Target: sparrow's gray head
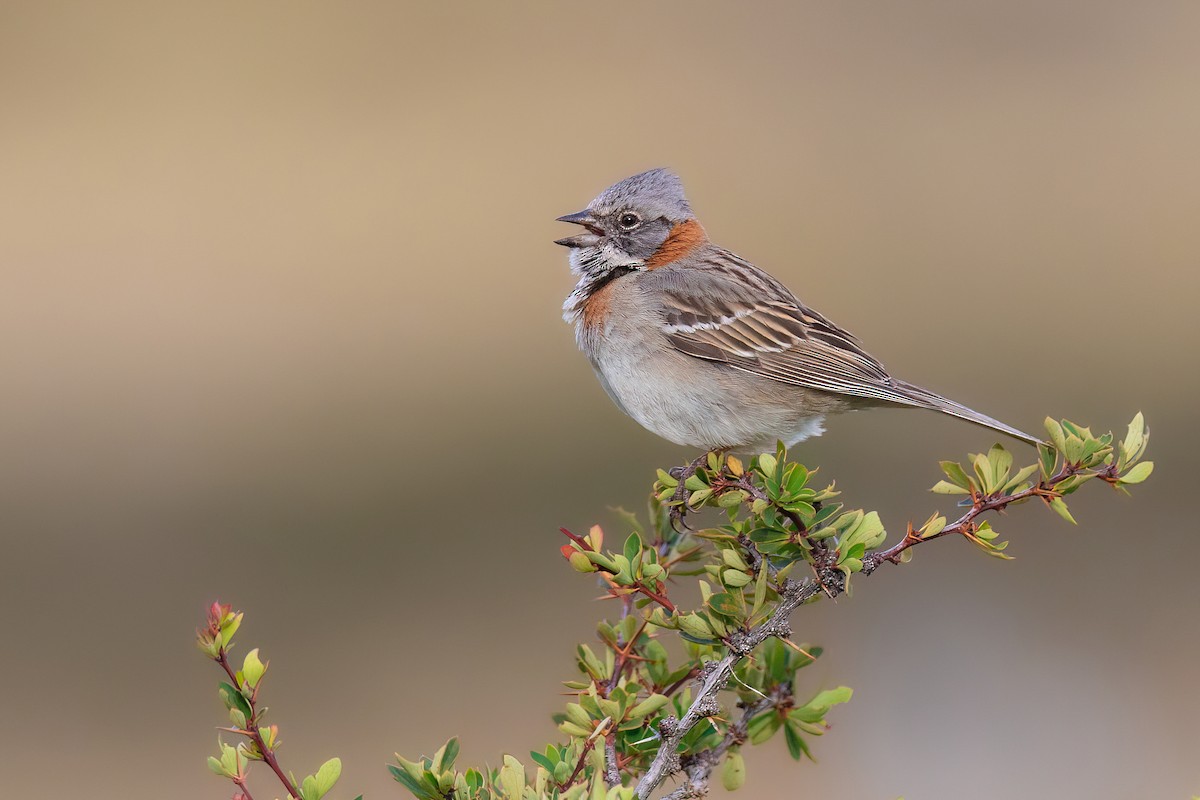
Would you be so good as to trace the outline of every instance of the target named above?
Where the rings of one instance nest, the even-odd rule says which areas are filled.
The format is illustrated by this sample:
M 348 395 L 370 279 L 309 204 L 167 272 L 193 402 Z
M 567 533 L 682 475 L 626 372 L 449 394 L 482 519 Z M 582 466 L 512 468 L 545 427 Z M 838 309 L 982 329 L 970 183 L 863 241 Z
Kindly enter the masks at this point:
M 569 222 L 583 226 L 587 232 L 555 242 L 572 249 L 572 265 L 579 271 L 594 271 L 600 264 L 609 269 L 624 267 L 638 268 L 656 252 L 676 225 L 692 219 L 693 215 L 679 178 L 661 167 L 621 180 L 598 195 L 585 210 L 558 218 L 558 221 Z

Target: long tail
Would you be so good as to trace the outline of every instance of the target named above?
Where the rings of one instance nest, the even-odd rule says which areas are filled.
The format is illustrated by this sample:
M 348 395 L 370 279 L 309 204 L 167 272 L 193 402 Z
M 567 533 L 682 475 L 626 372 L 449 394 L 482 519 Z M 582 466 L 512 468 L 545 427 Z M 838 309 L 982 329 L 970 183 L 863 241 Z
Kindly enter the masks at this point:
M 932 409 L 1005 434 L 1034 445 L 1040 442 L 1038 438 L 1003 423 L 923 388 L 893 379 L 893 387 L 905 395 L 913 406 Z

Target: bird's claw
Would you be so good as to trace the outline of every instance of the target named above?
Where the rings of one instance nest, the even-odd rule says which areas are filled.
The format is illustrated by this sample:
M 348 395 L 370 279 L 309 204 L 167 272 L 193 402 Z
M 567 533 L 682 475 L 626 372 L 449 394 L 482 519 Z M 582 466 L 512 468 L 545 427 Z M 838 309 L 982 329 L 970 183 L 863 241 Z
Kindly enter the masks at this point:
M 676 466 L 668 470 L 668 474 L 679 482 L 673 495 L 669 515 L 669 519 L 672 529 L 679 533 L 683 533 L 692 529 L 685 523 L 685 517 L 690 509 L 688 502 L 690 491 L 685 485 L 687 480 L 696 474 L 698 470 L 708 465 L 709 453 L 708 451 L 685 466 Z

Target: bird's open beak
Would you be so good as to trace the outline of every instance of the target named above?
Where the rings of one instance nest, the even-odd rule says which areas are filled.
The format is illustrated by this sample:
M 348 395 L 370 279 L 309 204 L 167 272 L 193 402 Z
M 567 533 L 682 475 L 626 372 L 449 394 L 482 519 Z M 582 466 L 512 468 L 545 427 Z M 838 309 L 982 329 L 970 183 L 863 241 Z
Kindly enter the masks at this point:
M 588 232 L 555 240 L 555 243 L 570 248 L 580 248 L 593 246 L 598 243 L 603 233 L 602 229 L 597 226 L 596 221 L 589 210 L 586 210 L 558 217 L 556 221 L 565 222 L 580 225 L 586 228 Z

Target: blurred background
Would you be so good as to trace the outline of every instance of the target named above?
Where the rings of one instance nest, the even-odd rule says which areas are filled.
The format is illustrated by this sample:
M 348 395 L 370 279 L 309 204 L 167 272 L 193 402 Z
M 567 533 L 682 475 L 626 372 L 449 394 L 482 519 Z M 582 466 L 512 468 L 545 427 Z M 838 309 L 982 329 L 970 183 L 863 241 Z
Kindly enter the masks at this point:
M 204 768 L 224 715 L 214 693 L 218 672 L 192 645 L 206 605 L 217 597 L 248 612 L 239 641 L 273 661 L 267 694 L 287 767 L 302 775 L 336 753 L 346 764 L 340 797 L 406 797 L 383 768 L 395 750 L 415 756 L 460 733 L 465 764 L 521 755 L 548 740 L 575 642 L 592 636 L 597 588 L 561 562 L 559 526 L 615 525 L 608 507 L 641 508 L 655 470 L 695 456 L 645 433 L 607 400 L 559 314 L 572 283 L 554 217 L 577 210 L 609 183 L 654 165 L 675 168 L 714 240 L 768 268 L 815 307 L 855 332 L 894 372 L 1031 431 L 1047 413 L 1119 430 L 1141 408 L 1153 429 L 1154 476 L 1132 500 L 1088 486 L 1073 505 L 1079 529 L 1031 506 L 997 522 L 1018 559 L 1005 565 L 951 540 L 860 583 L 854 596 L 797 613 L 797 635 L 828 648 L 801 691 L 849 683 L 857 694 L 813 748 L 821 763 L 792 764 L 780 740 L 751 753 L 745 798 L 827 793 L 856 798 L 1189 797 L 1200 790 L 1196 557 L 1187 456 L 1195 448 L 1200 240 L 1200 4 L 1080 2 L 571 3 L 65 2 L 0 3 L 0 553 L 0 668 L 7 686 L 0 737 L 6 795 L 218 798 L 232 791 Z M 838 418 L 797 454 L 898 530 L 947 503 L 925 491 L 939 476 L 935 461 L 989 446 L 988 433 L 930 413 L 881 411 Z M 260 798 L 279 793 L 261 769 L 252 787 Z M 484 477 L 464 498 L 462 470 Z

